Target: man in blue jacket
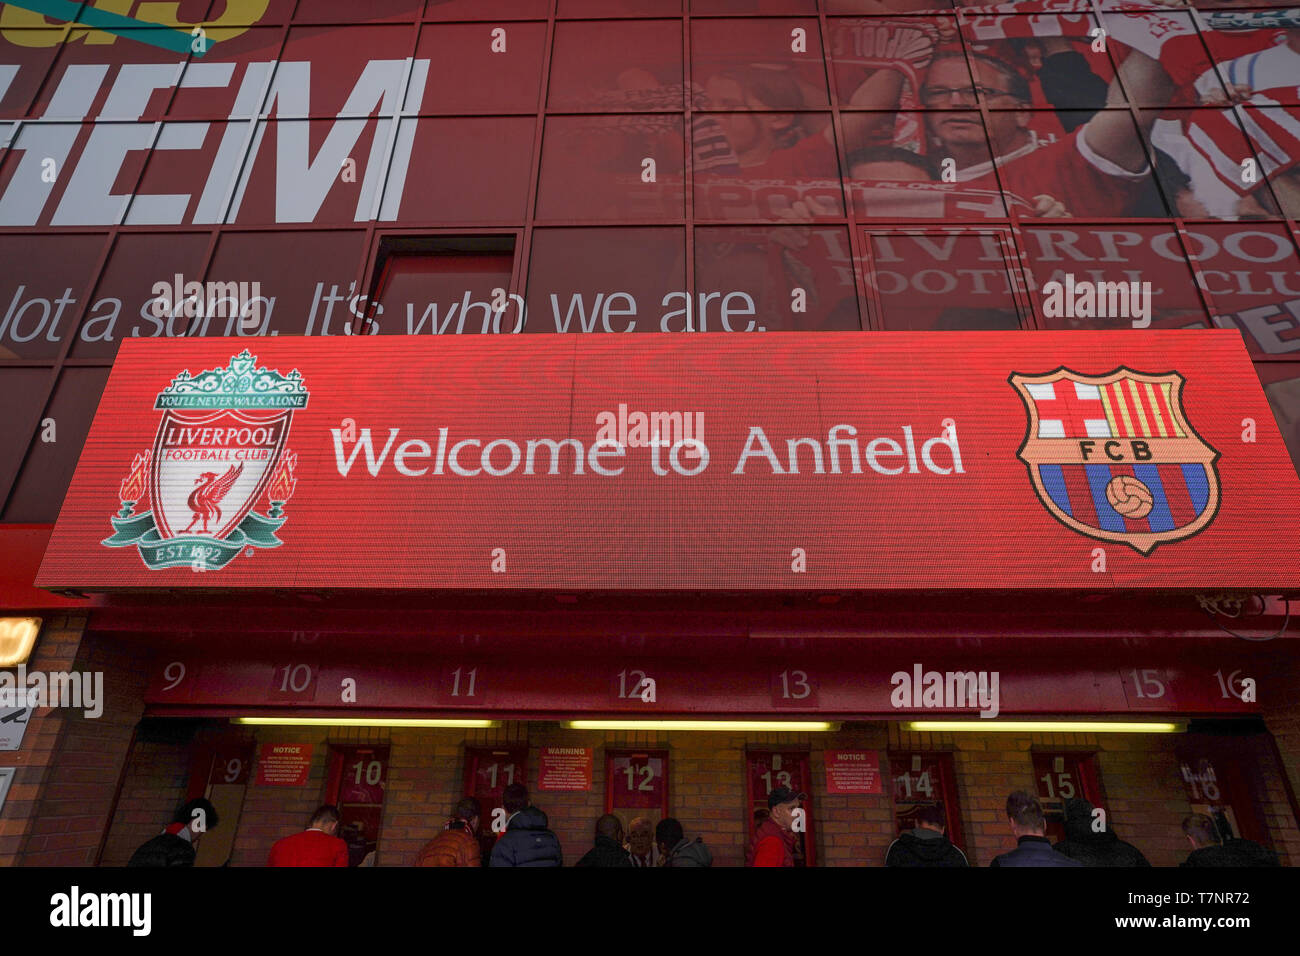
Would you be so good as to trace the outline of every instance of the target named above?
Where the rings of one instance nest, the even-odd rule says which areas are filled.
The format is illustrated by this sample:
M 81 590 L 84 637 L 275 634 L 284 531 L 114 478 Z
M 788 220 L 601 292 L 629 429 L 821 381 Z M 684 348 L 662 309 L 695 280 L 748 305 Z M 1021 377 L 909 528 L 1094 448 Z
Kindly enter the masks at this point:
M 489 867 L 560 867 L 562 863 L 561 847 L 557 837 L 548 828 L 548 818 L 541 810 L 530 805 L 528 792 L 522 784 L 514 783 L 504 789 L 502 801 L 507 814 L 506 830 L 492 850 Z
M 1025 791 L 1015 791 L 1008 796 L 1006 810 L 1010 830 L 1017 840 L 1017 848 L 995 858 L 989 865 L 995 867 L 1080 867 L 1082 864 L 1056 851 L 1046 837 L 1046 821 L 1041 805 L 1036 797 Z

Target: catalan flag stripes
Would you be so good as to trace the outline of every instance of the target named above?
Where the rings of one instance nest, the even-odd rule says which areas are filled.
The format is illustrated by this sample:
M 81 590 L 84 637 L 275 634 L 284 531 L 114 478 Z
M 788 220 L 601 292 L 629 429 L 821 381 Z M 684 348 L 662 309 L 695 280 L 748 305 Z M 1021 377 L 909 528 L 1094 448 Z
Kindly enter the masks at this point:
M 1122 437 L 1148 438 L 1163 437 L 1187 437 L 1172 412 L 1172 383 L 1164 382 L 1153 384 L 1126 378 L 1099 387 L 1102 402 L 1113 434 Z

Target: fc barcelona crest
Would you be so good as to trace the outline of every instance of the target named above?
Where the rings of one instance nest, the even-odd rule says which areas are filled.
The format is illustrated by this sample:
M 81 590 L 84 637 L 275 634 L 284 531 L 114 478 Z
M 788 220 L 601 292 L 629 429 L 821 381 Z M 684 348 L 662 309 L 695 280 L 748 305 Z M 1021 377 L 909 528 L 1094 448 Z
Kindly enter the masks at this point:
M 1161 544 L 1186 539 L 1212 523 L 1220 503 L 1220 486 L 1216 463 L 1220 454 L 1199 436 L 1188 421 L 1182 403 L 1183 378 L 1179 373 L 1149 374 L 1122 368 L 1101 376 L 1083 375 L 1062 367 L 1040 375 L 1011 374 L 1009 381 L 1025 403 L 1029 427 L 1017 455 L 1026 465 L 1035 491 L 1051 515 L 1070 528 L 1093 539 L 1123 543 L 1146 555 Z
M 227 367 L 205 371 L 193 377 L 184 370 L 158 395 L 154 408 L 162 412 L 153 447 L 135 455 L 131 471 L 119 488 L 122 510 L 110 519 L 115 533 L 101 544 L 110 547 L 136 546 L 149 569 L 190 565 L 195 571 L 219 570 L 246 549 L 279 547 L 283 542 L 275 535 L 286 520 L 282 509 L 294 492 L 296 456 L 286 448 L 294 410 L 307 407 L 308 394 L 296 369 L 287 376 L 256 365 L 256 358 L 246 350 L 231 359 Z M 254 509 L 263 501 L 267 506 L 263 514 Z M 138 507 L 147 499 L 148 509 Z

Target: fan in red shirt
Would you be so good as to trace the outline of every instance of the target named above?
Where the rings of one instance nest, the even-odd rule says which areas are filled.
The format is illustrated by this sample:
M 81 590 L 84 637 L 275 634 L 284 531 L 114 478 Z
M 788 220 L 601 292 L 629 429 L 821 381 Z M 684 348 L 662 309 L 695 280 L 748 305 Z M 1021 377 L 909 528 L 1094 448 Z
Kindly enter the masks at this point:
M 806 794 L 794 792 L 786 787 L 776 787 L 768 795 L 769 815 L 758 824 L 753 840 L 747 854 L 746 865 L 754 867 L 793 867 L 797 838 L 794 832 L 794 821 Z
M 988 132 L 997 161 L 997 176 L 993 163 L 963 57 L 947 54 L 934 58 L 920 94 L 929 110 L 925 115 L 931 156 L 954 159 L 956 180 L 968 188 L 996 189 L 1000 174 L 1003 190 L 1025 200 L 1045 195 L 1062 204 L 1075 217 L 1126 215 L 1153 186 L 1145 151 L 1128 111 L 1101 110 L 1079 129 L 1054 142 L 1044 142 L 1029 128 L 1031 95 L 1027 83 L 1015 70 L 995 59 L 976 54 L 971 56 L 971 68 L 990 108 Z M 1144 125 L 1154 122 L 1155 110 L 1143 114 Z M 958 112 L 933 112 L 942 109 L 962 110 Z
M 272 846 L 267 863 L 268 867 L 348 867 L 348 850 L 346 842 L 335 835 L 340 821 L 339 811 L 334 806 L 325 805 L 315 811 L 306 830 L 279 840 Z

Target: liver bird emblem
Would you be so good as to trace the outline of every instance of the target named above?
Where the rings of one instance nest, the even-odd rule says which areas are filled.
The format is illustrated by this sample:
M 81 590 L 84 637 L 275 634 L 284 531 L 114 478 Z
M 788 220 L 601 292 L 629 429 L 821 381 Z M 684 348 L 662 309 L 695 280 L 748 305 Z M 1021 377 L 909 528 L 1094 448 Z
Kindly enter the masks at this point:
M 193 519 L 182 533 L 189 533 L 200 520 L 202 521 L 202 533 L 209 534 L 208 521 L 215 521 L 219 525 L 222 514 L 219 504 L 229 492 L 243 472 L 243 462 L 231 467 L 220 478 L 213 472 L 203 472 L 195 481 L 197 487 L 189 495 L 187 501 L 188 506 L 193 513 Z

